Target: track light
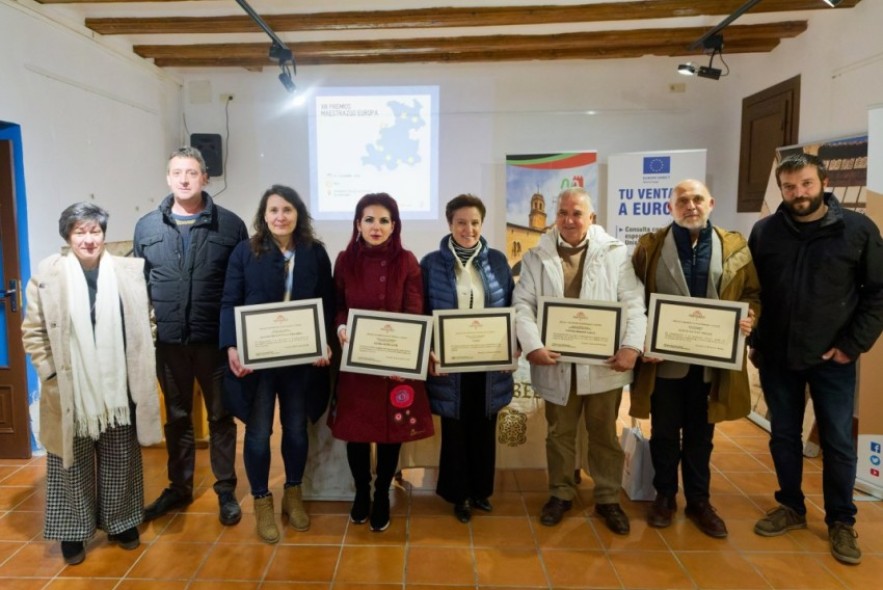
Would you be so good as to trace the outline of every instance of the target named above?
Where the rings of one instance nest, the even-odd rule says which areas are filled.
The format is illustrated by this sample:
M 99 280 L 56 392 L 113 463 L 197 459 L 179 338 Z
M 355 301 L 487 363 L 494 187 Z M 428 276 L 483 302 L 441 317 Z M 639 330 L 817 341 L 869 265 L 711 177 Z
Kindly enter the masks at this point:
M 823 0 L 827 5 L 831 7 L 835 7 L 840 4 L 842 0 Z
M 292 52 L 276 34 L 256 11 L 248 4 L 247 0 L 235 0 L 249 16 L 272 40 L 272 44 L 269 50 L 269 58 L 276 61 L 279 65 L 281 70 L 279 77 L 280 81 L 289 93 L 295 93 L 296 87 L 292 78 L 296 66 L 294 60 Z
M 722 73 L 721 69 L 712 67 L 710 66 L 702 66 L 697 70 L 697 76 L 699 77 L 717 80 L 721 77 Z
M 704 38 L 702 42 L 705 53 L 710 55 L 710 60 L 708 66 L 695 66 L 692 62 L 680 63 L 677 69 L 678 73 L 687 76 L 695 75 L 699 77 L 717 80 L 723 75 L 723 70 L 713 67 L 714 57 L 718 55 L 723 63 L 722 49 L 723 51 L 723 36 L 717 33 Z

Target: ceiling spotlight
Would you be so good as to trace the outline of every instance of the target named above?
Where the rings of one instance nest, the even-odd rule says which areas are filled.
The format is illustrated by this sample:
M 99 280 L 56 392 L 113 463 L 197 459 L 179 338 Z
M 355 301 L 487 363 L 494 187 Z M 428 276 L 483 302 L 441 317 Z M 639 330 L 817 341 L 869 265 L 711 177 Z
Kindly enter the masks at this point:
M 700 66 L 697 72 L 697 76 L 699 77 L 717 80 L 721 77 L 722 73 L 721 69 L 708 66 Z
M 692 76 L 696 74 L 696 69 L 695 65 L 691 62 L 679 64 L 677 70 L 679 74 L 687 76 Z
M 294 93 L 296 90 L 296 86 L 292 79 L 290 72 L 286 71 L 282 71 L 279 75 L 278 78 L 282 84 L 289 93 Z
M 823 0 L 827 5 L 831 7 L 835 7 L 840 4 L 842 0 Z

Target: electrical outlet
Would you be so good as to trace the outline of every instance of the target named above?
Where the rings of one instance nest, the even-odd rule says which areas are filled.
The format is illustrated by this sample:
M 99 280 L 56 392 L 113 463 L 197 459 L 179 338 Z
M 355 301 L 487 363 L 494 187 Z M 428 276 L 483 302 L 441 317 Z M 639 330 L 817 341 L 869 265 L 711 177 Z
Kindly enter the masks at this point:
M 233 101 L 234 97 L 235 96 L 231 93 L 227 93 L 223 94 L 220 94 L 220 101 L 223 103 Z

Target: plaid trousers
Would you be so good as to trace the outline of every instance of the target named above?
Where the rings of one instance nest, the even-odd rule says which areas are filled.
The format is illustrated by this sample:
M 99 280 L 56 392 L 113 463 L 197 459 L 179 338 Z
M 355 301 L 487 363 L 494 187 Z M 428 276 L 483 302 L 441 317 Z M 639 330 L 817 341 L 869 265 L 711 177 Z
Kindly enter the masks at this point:
M 68 469 L 63 468 L 62 458 L 51 453 L 47 455 L 46 504 L 44 538 L 66 541 L 87 541 L 98 527 L 110 534 L 117 534 L 136 526 L 143 522 L 143 475 L 141 451 L 133 425 L 108 428 L 96 441 L 86 437 L 74 437 L 74 464 Z

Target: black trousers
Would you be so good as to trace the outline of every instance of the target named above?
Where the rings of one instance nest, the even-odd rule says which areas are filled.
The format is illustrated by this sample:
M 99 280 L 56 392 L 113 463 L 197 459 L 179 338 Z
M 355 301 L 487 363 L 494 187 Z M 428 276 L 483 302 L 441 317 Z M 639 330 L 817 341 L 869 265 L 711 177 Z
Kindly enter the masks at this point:
M 678 490 L 678 465 L 681 464 L 685 497 L 688 505 L 708 501 L 710 481 L 710 458 L 713 447 L 714 424 L 708 423 L 708 396 L 711 384 L 703 382 L 703 367 L 692 365 L 687 375 L 680 379 L 657 378 L 651 400 L 651 435 L 650 444 L 652 461 L 655 470 L 654 485 L 658 494 L 674 498 Z
M 222 378 L 227 355 L 212 345 L 184 345 L 157 343 L 156 348 L 157 375 L 163 392 L 166 411 L 165 437 L 168 455 L 168 475 L 172 489 L 187 497 L 193 493 L 196 450 L 192 417 L 194 393 L 194 379 L 198 382 L 202 391 L 207 412 L 210 437 L 209 446 L 211 467 L 215 478 L 214 490 L 218 493 L 235 490 L 237 479 L 235 471 L 236 445 L 236 426 L 232 417 L 223 406 L 221 392 Z
M 460 503 L 471 498 L 485 499 L 493 495 L 495 472 L 496 430 L 497 414 L 486 415 L 486 372 L 461 374 L 460 415 L 458 419 L 442 417 L 441 422 L 442 431 L 437 494 L 449 502 Z

